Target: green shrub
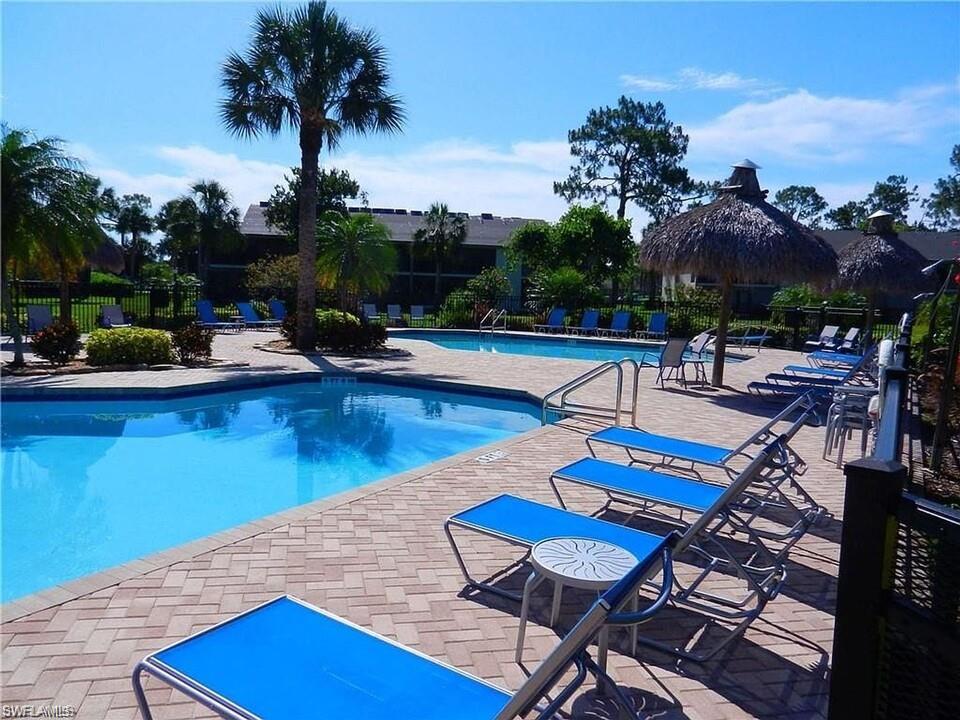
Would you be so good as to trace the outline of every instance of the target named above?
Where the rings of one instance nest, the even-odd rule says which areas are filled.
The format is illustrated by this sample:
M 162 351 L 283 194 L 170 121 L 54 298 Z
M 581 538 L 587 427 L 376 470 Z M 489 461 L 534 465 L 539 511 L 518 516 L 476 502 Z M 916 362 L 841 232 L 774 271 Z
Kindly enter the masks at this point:
M 171 340 L 174 351 L 180 363 L 185 364 L 210 358 L 212 354 L 212 344 L 215 333 L 213 329 L 204 327 L 194 321 L 175 330 L 171 334 Z
M 40 357 L 56 365 L 61 365 L 65 364 L 77 356 L 80 350 L 80 333 L 75 323 L 67 320 L 57 320 L 33 334 L 31 344 L 34 353 Z
M 132 328 L 100 329 L 92 331 L 87 341 L 86 346 L 88 363 L 92 365 L 135 364 L 159 364 L 172 362 L 173 355 L 170 336 L 166 331 L 134 327 Z
M 535 311 L 544 312 L 553 307 L 563 307 L 570 313 L 603 302 L 603 294 L 596 286 L 589 283 L 585 274 L 572 267 L 564 267 L 557 270 L 537 273 L 532 279 L 528 304 Z
M 474 320 L 475 310 L 475 303 L 473 294 L 469 290 L 460 289 L 452 292 L 446 297 L 440 308 L 440 323 L 445 327 L 472 327 L 476 324 Z
M 92 294 L 98 294 L 116 297 L 127 297 L 133 294 L 133 283 L 126 279 L 113 274 L 96 271 L 92 271 L 90 277 L 90 285 L 89 289 Z
M 383 347 L 387 337 L 386 328 L 382 325 L 363 322 L 355 315 L 337 310 L 318 310 L 315 315 L 317 347 L 338 352 L 362 352 Z M 289 313 L 281 325 L 280 333 L 290 344 L 295 344 L 298 320 L 295 313 Z
M 473 296 L 476 303 L 488 307 L 493 307 L 501 297 L 509 295 L 511 291 L 511 284 L 506 274 L 500 269 L 496 267 L 487 267 L 476 276 L 467 281 L 466 288 Z

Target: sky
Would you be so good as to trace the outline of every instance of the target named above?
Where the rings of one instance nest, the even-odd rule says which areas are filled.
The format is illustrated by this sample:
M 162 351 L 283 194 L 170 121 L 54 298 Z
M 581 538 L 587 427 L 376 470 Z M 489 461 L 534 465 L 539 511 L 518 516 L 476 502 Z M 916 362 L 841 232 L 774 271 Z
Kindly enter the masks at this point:
M 832 205 L 865 197 L 877 180 L 903 173 L 926 194 L 947 171 L 951 147 L 960 141 L 960 3 L 392 3 L 336 3 L 335 8 L 353 24 L 374 29 L 388 51 L 393 90 L 403 98 L 408 119 L 401 135 L 345 137 L 338 148 L 321 156 L 322 166 L 348 169 L 368 193 L 370 206 L 416 209 L 439 200 L 462 212 L 556 219 L 567 207 L 551 187 L 566 176 L 571 162 L 566 132 L 582 124 L 591 108 L 615 104 L 621 94 L 646 102 L 663 101 L 669 117 L 691 137 L 685 165 L 698 180 L 725 179 L 731 164 L 747 157 L 760 165 L 760 183 L 772 193 L 789 184 L 815 185 Z M 62 138 L 93 174 L 121 193 L 143 192 L 152 198 L 154 210 L 198 179 L 216 179 L 226 185 L 241 208 L 266 198 L 300 156 L 295 134 L 247 140 L 230 136 L 218 117 L 220 65 L 229 52 L 246 48 L 259 3 L 0 3 L 2 30 L 2 120 L 8 125 Z

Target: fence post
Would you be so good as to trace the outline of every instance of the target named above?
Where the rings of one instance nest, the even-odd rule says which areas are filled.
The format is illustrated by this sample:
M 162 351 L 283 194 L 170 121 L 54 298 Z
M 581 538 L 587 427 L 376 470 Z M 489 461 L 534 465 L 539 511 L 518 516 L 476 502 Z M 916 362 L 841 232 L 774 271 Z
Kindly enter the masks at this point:
M 906 479 L 906 468 L 899 462 L 868 457 L 845 464 L 845 494 L 838 581 L 829 708 L 829 719 L 834 720 L 868 720 L 874 717 L 885 598 L 889 592 L 897 532 L 896 511 Z

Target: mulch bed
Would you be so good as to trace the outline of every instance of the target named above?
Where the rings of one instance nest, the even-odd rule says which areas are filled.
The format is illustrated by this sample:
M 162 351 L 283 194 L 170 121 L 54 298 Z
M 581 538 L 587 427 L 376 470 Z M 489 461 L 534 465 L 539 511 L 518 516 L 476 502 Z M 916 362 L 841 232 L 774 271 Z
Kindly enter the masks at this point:
M 338 357 L 378 358 L 393 357 L 403 357 L 410 356 L 411 352 L 397 348 L 387 347 L 359 352 L 353 352 L 326 350 L 321 349 L 314 351 L 302 352 L 283 339 L 277 339 L 265 343 L 254 345 L 255 349 L 266 352 L 285 355 L 301 355 L 307 357 L 329 356 Z
M 144 364 L 122 364 L 98 366 L 92 366 L 81 360 L 75 360 L 60 366 L 45 362 L 30 362 L 22 367 L 16 368 L 4 363 L 0 369 L 0 375 L 20 377 L 73 375 L 103 372 L 134 371 L 159 371 L 204 368 L 214 368 L 247 367 L 248 363 L 238 362 L 216 359 L 212 359 L 187 365 L 171 364 L 148 365 Z

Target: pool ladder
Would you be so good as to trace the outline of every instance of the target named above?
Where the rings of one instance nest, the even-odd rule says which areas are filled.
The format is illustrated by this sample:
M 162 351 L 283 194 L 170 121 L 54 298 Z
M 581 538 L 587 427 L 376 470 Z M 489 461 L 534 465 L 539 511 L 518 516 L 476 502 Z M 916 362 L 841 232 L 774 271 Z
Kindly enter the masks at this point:
M 618 361 L 608 361 L 598 365 L 574 379 L 548 392 L 543 398 L 541 420 L 543 425 L 547 425 L 551 414 L 563 417 L 578 416 L 601 420 L 610 421 L 615 425 L 620 425 L 622 417 L 622 401 L 625 367 L 633 370 L 630 412 L 630 424 L 636 427 L 637 415 L 637 405 L 640 364 L 631 358 L 625 358 Z M 616 388 L 616 399 L 613 407 L 576 402 L 569 398 L 572 393 L 611 373 L 615 374 Z
M 479 325 L 479 332 L 482 336 L 483 331 L 488 331 L 492 334 L 498 329 L 504 333 L 506 330 L 506 309 L 497 310 L 492 308 L 484 316 Z

